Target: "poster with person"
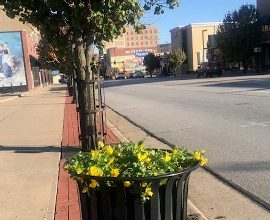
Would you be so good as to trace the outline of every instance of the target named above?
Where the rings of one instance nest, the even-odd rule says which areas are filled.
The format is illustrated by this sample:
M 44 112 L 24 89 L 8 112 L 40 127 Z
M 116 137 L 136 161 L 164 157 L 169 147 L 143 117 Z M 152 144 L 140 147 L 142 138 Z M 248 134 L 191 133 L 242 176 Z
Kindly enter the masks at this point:
M 27 84 L 24 63 L 23 51 L 22 46 L 22 42 L 21 33 L 19 32 L 0 32 L 0 87 L 21 86 L 21 85 L 25 86 Z

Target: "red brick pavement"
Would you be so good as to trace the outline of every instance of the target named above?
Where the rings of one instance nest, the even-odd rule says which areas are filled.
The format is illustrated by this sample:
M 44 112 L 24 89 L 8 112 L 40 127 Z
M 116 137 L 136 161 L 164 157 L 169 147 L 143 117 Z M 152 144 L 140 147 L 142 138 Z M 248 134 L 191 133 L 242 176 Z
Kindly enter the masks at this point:
M 77 183 L 69 177 L 69 175 L 65 172 L 63 168 L 64 161 L 65 160 L 61 159 L 59 165 L 59 170 L 58 185 L 56 201 L 55 214 L 55 220 L 82 220 L 81 215 L 79 197 Z M 62 148 L 69 147 L 79 148 L 78 127 L 78 122 L 76 109 L 76 105 L 72 103 L 72 97 L 67 96 L 66 99 L 64 114 L 63 132 L 62 139 Z M 104 127 L 107 134 L 105 141 L 107 143 L 119 143 L 120 141 L 108 127 Z M 97 120 L 97 124 L 99 123 Z
M 65 161 L 61 158 L 59 165 L 59 172 L 57 194 L 56 199 L 55 216 L 55 220 L 81 220 L 81 216 L 78 190 L 77 183 L 69 177 L 69 175 L 63 170 L 63 165 Z M 78 122 L 76 109 L 76 105 L 72 103 L 72 97 L 68 96 L 67 95 L 65 103 L 63 129 L 62 140 L 61 144 L 62 148 L 68 147 L 79 148 L 78 127 Z

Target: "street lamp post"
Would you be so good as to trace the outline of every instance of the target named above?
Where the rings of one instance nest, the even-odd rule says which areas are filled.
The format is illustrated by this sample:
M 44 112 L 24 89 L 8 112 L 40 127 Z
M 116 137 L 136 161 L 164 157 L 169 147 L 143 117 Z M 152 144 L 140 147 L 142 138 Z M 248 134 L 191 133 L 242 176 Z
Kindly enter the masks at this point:
M 208 31 L 206 30 L 208 29 L 203 29 L 202 32 L 202 42 L 203 50 L 203 54 L 202 59 L 204 63 L 205 61 L 205 45 L 204 32 Z

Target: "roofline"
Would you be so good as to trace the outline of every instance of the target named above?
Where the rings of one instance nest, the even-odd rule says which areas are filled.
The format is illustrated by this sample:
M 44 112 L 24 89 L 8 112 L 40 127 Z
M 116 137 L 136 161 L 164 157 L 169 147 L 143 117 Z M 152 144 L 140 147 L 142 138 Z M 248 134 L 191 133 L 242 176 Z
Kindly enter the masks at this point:
M 178 26 L 174 28 L 168 31 L 172 32 L 176 31 L 184 27 L 185 26 Z
M 202 23 L 192 23 L 188 25 L 184 26 L 179 26 L 174 28 L 169 31 L 172 32 L 176 31 L 180 29 L 185 29 L 193 27 L 208 26 L 217 26 L 223 23 L 224 22 L 206 22 Z

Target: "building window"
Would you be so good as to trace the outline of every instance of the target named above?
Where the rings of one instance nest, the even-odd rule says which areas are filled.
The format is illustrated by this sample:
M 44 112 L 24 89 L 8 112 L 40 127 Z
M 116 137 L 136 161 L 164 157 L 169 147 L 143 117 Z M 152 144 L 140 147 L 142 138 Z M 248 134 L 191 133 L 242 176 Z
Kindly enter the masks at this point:
M 137 41 L 136 44 L 137 45 L 139 45 Z
M 154 33 L 157 33 L 157 30 L 154 30 Z
M 136 35 L 136 40 L 138 40 L 138 37 Z
M 143 42 L 141 42 L 141 45 L 143 45 Z
M 151 33 L 149 34 L 152 34 L 152 30 L 148 31 Z
M 133 46 L 134 44 L 132 41 L 131 45 Z
M 129 43 L 127 43 L 127 46 L 129 46 Z
M 129 40 L 129 37 L 127 37 L 127 40 Z
M 132 40 L 133 40 L 133 37 L 129 38 Z
M 143 36 L 141 36 L 140 39 L 143 40 Z
M 149 33 L 147 32 L 149 31 L 145 30 L 145 34 Z

